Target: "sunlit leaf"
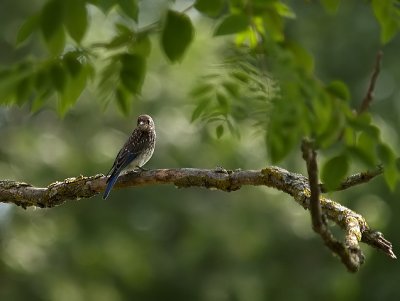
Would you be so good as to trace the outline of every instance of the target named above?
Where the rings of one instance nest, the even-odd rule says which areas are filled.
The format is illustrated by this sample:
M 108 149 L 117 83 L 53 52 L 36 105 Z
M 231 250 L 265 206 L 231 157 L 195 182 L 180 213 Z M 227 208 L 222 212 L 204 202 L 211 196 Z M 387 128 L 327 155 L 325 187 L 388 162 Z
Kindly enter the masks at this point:
M 180 61 L 191 42 L 194 36 L 194 29 L 190 19 L 187 15 L 171 10 L 170 9 L 167 13 L 161 36 L 161 45 L 164 52 L 170 61 L 173 62 Z
M 372 0 L 372 6 L 375 16 L 379 23 L 381 27 L 381 40 L 384 44 L 388 42 L 399 32 L 400 26 L 400 14 L 398 4 L 396 5 L 393 0 Z
M 351 100 L 350 99 L 350 93 L 348 87 L 341 81 L 332 81 L 326 88 L 327 91 L 331 94 L 339 99 L 347 101 Z
M 280 16 L 293 19 L 296 18 L 296 15 L 292 9 L 286 4 L 278 1 L 274 3 L 274 6 L 276 11 Z

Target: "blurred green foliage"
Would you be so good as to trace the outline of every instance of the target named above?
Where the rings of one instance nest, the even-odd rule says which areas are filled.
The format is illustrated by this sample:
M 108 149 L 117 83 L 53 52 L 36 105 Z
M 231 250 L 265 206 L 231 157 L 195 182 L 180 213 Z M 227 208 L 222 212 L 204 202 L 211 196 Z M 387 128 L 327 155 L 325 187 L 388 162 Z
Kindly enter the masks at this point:
M 316 139 L 323 165 L 321 177 L 333 188 L 343 176 L 379 163 L 385 164 L 385 175 L 369 184 L 329 196 L 362 213 L 373 227 L 379 228 L 394 244 L 395 253 L 399 248 L 398 222 L 395 217 L 399 214 L 396 157 L 399 149 L 400 107 L 398 103 L 400 71 L 398 57 L 399 2 L 394 0 L 376 1 L 323 1 L 319 2 L 281 1 L 167 1 L 105 0 L 41 1 L 2 0 L 0 13 L 0 178 L 24 181 L 40 186 L 66 177 L 106 172 L 120 147 L 134 126 L 137 115 L 147 113 L 154 117 L 158 135 L 156 150 L 148 168 L 189 167 L 261 168 L 273 161 L 295 172 L 305 172 L 299 149 L 299 140 L 306 135 Z M 97 198 L 46 210 L 25 210 L 5 205 L 0 205 L 0 300 L 311 300 L 398 300 L 399 265 L 366 247 L 367 262 L 357 275 L 349 275 L 312 232 L 308 215 L 287 196 L 265 189 L 247 187 L 234 193 L 155 186 L 114 191 L 109 203 Z M 381 47 L 385 53 L 383 63 L 370 112 L 360 115 L 354 113 L 366 93 L 376 53 Z

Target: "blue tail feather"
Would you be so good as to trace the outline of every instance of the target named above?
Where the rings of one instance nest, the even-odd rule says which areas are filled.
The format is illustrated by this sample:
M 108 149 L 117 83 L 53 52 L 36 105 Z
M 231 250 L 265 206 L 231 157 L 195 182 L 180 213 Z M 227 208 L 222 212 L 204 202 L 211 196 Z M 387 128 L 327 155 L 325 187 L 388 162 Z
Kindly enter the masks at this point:
M 103 195 L 103 199 L 106 199 L 110 193 L 118 178 L 119 174 L 119 172 L 117 173 L 112 173 L 110 177 L 107 181 L 107 183 L 108 183 Z

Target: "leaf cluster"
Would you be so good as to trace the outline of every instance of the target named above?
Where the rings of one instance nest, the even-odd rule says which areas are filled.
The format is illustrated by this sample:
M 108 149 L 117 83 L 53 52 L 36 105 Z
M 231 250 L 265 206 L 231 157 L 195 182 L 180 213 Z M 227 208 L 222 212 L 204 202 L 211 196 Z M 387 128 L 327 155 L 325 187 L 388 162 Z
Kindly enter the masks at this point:
M 162 11 L 160 19 L 144 27 L 139 26 L 141 7 L 139 0 L 48 0 L 39 11 L 23 23 L 17 35 L 17 45 L 22 46 L 35 34 L 39 34 L 48 52 L 45 59 L 26 59 L 10 67 L 3 67 L 0 71 L 0 103 L 10 105 L 29 104 L 33 111 L 42 108 L 47 100 L 56 94 L 59 114 L 64 114 L 74 105 L 91 80 L 95 82 L 103 100 L 114 101 L 123 113 L 128 113 L 134 99 L 140 96 L 143 84 L 146 79 L 148 62 L 154 41 L 158 41 L 168 63 L 179 63 L 184 59 L 195 36 L 195 27 L 188 11 L 194 10 L 214 22 L 213 39 L 225 39 L 235 55 L 230 50 L 222 56 L 222 64 L 210 67 L 210 71 L 199 79 L 193 88 L 190 97 L 195 105 L 191 120 L 215 124 L 216 137 L 221 137 L 227 129 L 236 137 L 240 136 L 240 123 L 251 119 L 255 128 L 264 132 L 269 157 L 272 162 L 280 162 L 299 146 L 300 140 L 306 137 L 313 139 L 317 148 L 329 155 L 321 174 L 328 187 L 335 187 L 349 171 L 353 158 L 368 167 L 383 163 L 386 181 L 392 189 L 400 178 L 396 152 L 381 137 L 379 129 L 370 113 L 356 114 L 348 87 L 343 81 L 323 82 L 314 73 L 314 58 L 299 42 L 288 36 L 285 30 L 287 21 L 296 22 L 296 12 L 285 2 L 277 0 L 197 0 L 182 11 L 176 11 L 170 2 Z M 372 0 L 369 5 L 381 27 L 381 43 L 388 43 L 400 30 L 400 9 L 397 0 Z M 85 42 L 85 37 L 91 25 L 89 10 L 94 5 L 106 15 L 115 10 L 119 16 L 114 23 L 114 33 L 111 38 L 92 44 Z M 327 14 L 335 14 L 340 6 L 341 0 L 321 0 Z

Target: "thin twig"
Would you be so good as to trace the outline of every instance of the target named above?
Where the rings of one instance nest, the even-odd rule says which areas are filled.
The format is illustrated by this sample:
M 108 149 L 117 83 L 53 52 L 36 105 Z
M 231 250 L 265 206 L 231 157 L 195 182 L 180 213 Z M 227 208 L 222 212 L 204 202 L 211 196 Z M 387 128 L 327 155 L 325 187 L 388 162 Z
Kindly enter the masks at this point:
M 369 171 L 362 172 L 352 175 L 348 177 L 341 183 L 339 187 L 334 190 L 328 190 L 325 186 L 324 184 L 320 184 L 320 189 L 321 193 L 323 193 L 335 191 L 342 191 L 354 186 L 366 183 L 383 173 L 383 168 L 380 164 L 376 169 Z
M 374 68 L 369 84 L 367 92 L 364 98 L 358 111 L 358 114 L 361 114 L 366 111 L 369 107 L 373 100 L 373 93 L 375 89 L 376 82 L 380 72 L 381 64 L 383 53 L 382 51 L 379 51 L 376 56 L 376 58 Z

